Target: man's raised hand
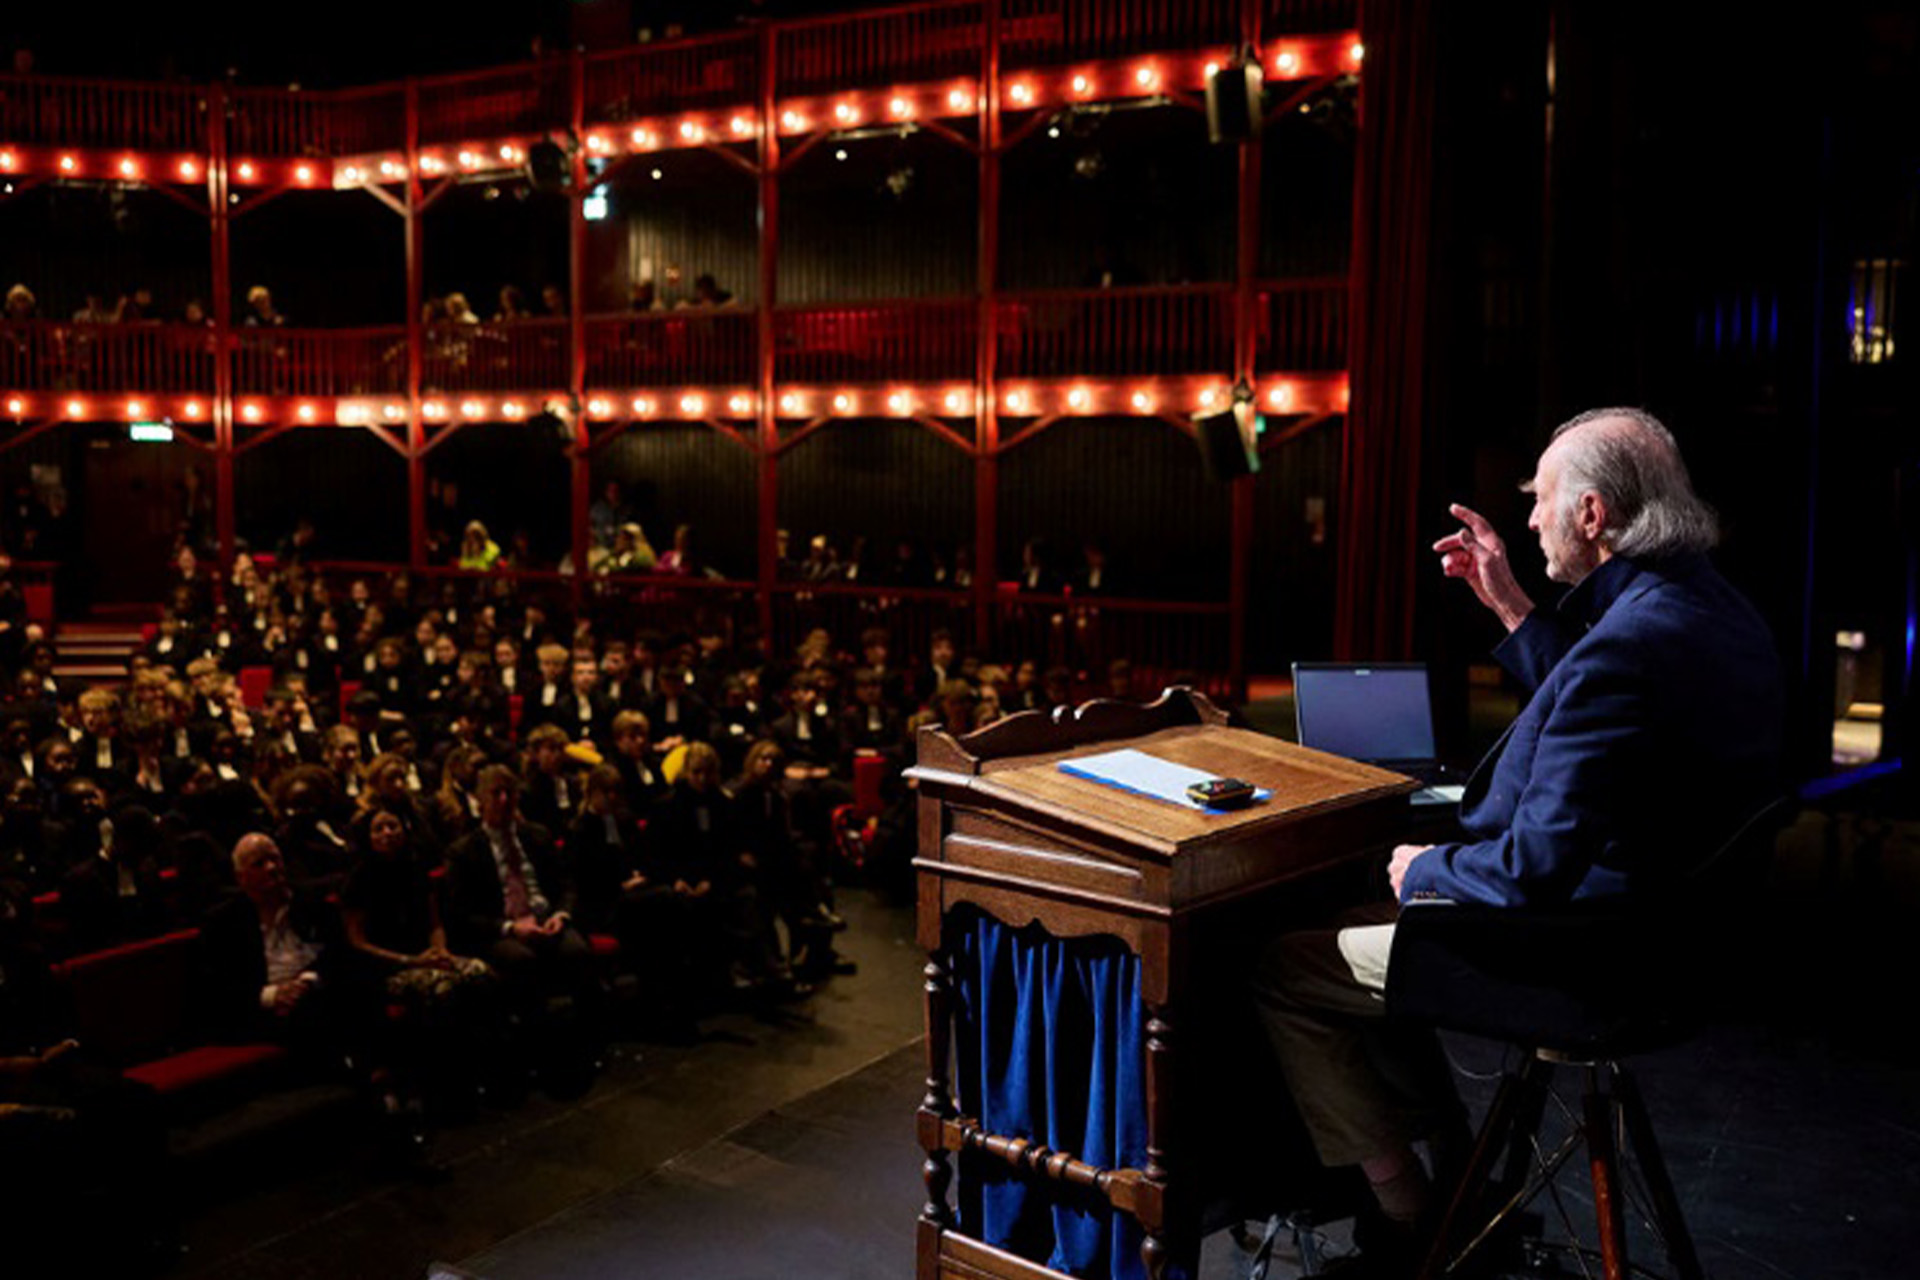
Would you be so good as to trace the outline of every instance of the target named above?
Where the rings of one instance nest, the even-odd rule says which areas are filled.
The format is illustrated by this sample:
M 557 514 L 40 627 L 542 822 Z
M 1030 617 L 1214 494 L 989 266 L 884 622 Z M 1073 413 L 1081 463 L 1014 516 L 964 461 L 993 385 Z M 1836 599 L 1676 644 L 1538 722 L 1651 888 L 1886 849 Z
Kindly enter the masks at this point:
M 1445 575 L 1465 579 L 1478 599 L 1495 613 L 1509 632 L 1516 630 L 1535 606 L 1515 580 L 1506 553 L 1504 542 L 1483 517 L 1461 504 L 1452 504 L 1449 513 L 1465 527 L 1433 543 L 1433 550 L 1441 556 Z

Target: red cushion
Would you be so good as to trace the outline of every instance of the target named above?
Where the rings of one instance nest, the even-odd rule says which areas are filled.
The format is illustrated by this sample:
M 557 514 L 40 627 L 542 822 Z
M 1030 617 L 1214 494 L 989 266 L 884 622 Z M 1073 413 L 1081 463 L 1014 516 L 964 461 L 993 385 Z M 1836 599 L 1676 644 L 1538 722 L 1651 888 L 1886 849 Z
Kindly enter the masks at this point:
M 203 1046 L 139 1065 L 124 1072 L 127 1077 L 150 1086 L 164 1096 L 203 1085 L 229 1079 L 279 1061 L 286 1056 L 286 1050 L 276 1044 L 260 1044 Z
M 593 953 L 596 957 L 607 958 L 619 956 L 621 949 L 620 941 L 611 935 L 599 934 L 590 934 L 588 939 Z

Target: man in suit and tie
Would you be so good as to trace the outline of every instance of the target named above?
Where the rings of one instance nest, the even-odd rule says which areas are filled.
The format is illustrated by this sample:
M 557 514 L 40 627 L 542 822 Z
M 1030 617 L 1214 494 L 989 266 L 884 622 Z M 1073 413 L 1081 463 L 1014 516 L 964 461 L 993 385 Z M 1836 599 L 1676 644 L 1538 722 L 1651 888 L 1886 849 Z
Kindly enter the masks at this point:
M 1388 872 L 1397 901 L 1350 912 L 1332 927 L 1283 935 L 1268 948 L 1254 981 L 1263 1021 L 1323 1163 L 1361 1166 L 1380 1207 L 1368 1253 L 1405 1258 L 1430 1198 L 1429 1178 L 1411 1143 L 1463 1128 L 1450 1077 L 1431 1037 L 1389 1044 L 1379 1033 L 1394 926 L 1401 902 L 1444 899 L 1513 909 L 1611 897 L 1658 898 L 1777 792 L 1780 781 L 1784 692 L 1773 640 L 1753 607 L 1715 571 L 1704 554 L 1718 538 L 1717 517 L 1696 497 L 1673 436 L 1652 416 L 1633 408 L 1583 412 L 1559 428 L 1526 487 L 1536 500 L 1528 525 L 1538 536 L 1550 579 L 1570 588 L 1555 608 L 1537 608 L 1514 579 L 1501 539 L 1481 516 L 1460 505 L 1450 509 L 1463 528 L 1435 543 L 1446 575 L 1464 579 L 1508 631 L 1494 655 L 1532 695 L 1507 734 L 1477 769 L 1461 802 L 1462 841 L 1395 848 Z
M 502 976 L 510 997 L 522 1012 L 538 1014 L 544 994 L 563 994 L 583 998 L 590 994 L 594 979 L 590 944 L 571 923 L 575 897 L 574 878 L 546 829 L 522 821 L 518 811 L 519 779 L 503 765 L 482 769 L 475 785 L 482 823 L 447 850 L 446 918 L 451 943 L 459 953 L 482 958 Z

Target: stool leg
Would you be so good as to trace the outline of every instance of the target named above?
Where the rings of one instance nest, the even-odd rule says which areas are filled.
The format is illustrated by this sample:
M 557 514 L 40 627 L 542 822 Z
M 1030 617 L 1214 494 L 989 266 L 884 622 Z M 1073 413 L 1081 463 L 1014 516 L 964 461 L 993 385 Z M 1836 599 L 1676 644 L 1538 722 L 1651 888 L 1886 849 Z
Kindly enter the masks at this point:
M 1681 1280 L 1704 1280 L 1704 1274 L 1684 1219 L 1676 1193 L 1637 1085 L 1626 1069 L 1616 1065 L 1614 1091 L 1623 1114 L 1629 1143 L 1645 1179 L 1657 1226 L 1662 1237 L 1670 1260 Z
M 1629 1273 L 1621 1186 L 1613 1133 L 1613 1102 L 1601 1088 L 1600 1067 L 1589 1068 L 1589 1084 L 1583 1101 L 1585 1136 L 1589 1152 L 1591 1175 L 1604 1276 L 1609 1280 L 1627 1280 Z
M 1521 1141 L 1520 1127 L 1529 1114 L 1536 1126 L 1553 1066 L 1531 1054 L 1519 1072 L 1504 1076 L 1420 1269 L 1417 1280 L 1437 1280 L 1448 1273 L 1450 1251 L 1454 1237 L 1482 1199 L 1494 1165 L 1504 1146 Z

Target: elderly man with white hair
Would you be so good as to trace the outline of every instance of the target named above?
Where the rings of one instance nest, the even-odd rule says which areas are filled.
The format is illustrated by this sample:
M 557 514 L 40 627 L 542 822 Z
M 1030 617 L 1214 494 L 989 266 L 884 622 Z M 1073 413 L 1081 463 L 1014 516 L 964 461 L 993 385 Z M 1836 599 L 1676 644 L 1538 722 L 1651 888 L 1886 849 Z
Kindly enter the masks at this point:
M 1431 1036 L 1387 1038 L 1381 1019 L 1394 924 L 1401 902 L 1441 899 L 1499 907 L 1549 906 L 1602 897 L 1658 897 L 1779 790 L 1784 709 L 1781 675 L 1773 640 L 1753 607 L 1717 573 L 1704 554 L 1719 538 L 1715 513 L 1696 497 L 1672 433 L 1641 409 L 1611 408 L 1585 412 L 1558 428 L 1525 488 L 1536 499 L 1530 520 L 1552 579 L 1571 588 L 1555 607 L 1536 607 L 1514 579 L 1504 543 L 1486 520 L 1463 505 L 1450 508 L 1462 527 L 1434 544 L 1446 575 L 1464 580 L 1508 631 L 1494 656 L 1532 694 L 1516 720 L 1475 771 L 1461 802 L 1462 841 L 1395 848 L 1388 873 L 1398 901 L 1350 912 L 1333 927 L 1284 935 L 1268 949 L 1254 983 L 1263 1021 L 1323 1163 L 1362 1167 L 1379 1206 L 1366 1252 L 1391 1256 L 1408 1249 L 1430 1197 L 1427 1173 L 1412 1149 L 1417 1138 L 1459 1138 L 1465 1126 L 1450 1076 Z

